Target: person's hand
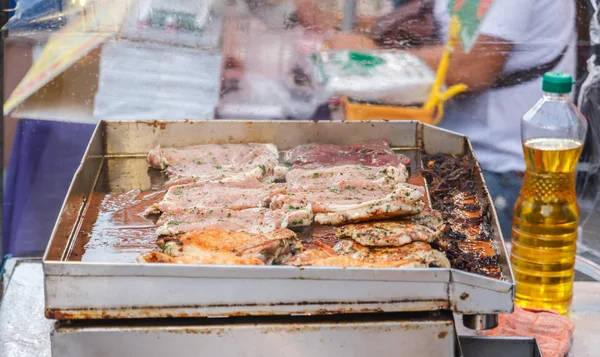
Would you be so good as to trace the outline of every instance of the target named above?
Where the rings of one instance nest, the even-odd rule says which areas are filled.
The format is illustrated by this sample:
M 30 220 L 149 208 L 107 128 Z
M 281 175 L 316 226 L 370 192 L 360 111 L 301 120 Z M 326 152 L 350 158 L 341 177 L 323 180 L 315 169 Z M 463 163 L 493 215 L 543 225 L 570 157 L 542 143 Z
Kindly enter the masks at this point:
M 324 44 L 326 49 L 339 50 L 357 50 L 364 49 L 368 50 L 377 49 L 377 45 L 371 40 L 369 38 L 359 34 L 350 33 L 346 33 L 336 32 L 331 35 L 326 39 Z

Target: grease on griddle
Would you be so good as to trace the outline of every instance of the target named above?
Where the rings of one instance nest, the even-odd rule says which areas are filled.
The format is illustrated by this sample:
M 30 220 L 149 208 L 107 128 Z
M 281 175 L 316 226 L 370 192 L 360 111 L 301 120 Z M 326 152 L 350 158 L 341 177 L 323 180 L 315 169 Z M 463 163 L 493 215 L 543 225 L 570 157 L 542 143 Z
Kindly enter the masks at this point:
M 453 268 L 473 273 L 482 274 L 494 278 L 501 278 L 501 272 L 498 255 L 494 250 L 491 243 L 491 220 L 489 214 L 485 214 L 484 209 L 479 199 L 475 178 L 477 173 L 473 163 L 468 156 L 460 157 L 445 154 L 423 155 L 424 167 L 422 172 L 429 184 L 432 203 L 433 208 L 440 211 L 447 224 L 442 237 L 442 246 Z
M 74 248 L 69 258 L 70 261 L 105 262 L 134 262 L 141 251 L 156 249 L 156 227 L 151 218 L 145 217 L 143 213 L 146 208 L 153 203 L 160 201 L 164 195 L 164 191 L 147 191 L 133 190 L 128 192 L 105 193 L 99 192 L 93 193 L 87 206 L 85 215 L 92 217 L 97 217 L 96 220 L 84 220 L 77 237 Z

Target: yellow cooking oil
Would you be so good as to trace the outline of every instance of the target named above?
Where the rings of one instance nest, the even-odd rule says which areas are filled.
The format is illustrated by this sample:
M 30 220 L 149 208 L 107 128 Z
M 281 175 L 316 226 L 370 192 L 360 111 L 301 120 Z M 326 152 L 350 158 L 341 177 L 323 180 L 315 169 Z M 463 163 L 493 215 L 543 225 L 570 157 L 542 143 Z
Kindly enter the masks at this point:
M 511 260 L 516 282 L 516 304 L 523 307 L 550 309 L 563 314 L 567 312 L 572 301 L 575 258 L 579 216 L 579 210 L 576 198 L 575 181 L 575 171 L 582 148 L 582 142 L 573 139 L 551 138 L 535 138 L 524 141 L 523 146 L 527 170 L 524 178 L 520 196 L 515 206 L 513 222 Z

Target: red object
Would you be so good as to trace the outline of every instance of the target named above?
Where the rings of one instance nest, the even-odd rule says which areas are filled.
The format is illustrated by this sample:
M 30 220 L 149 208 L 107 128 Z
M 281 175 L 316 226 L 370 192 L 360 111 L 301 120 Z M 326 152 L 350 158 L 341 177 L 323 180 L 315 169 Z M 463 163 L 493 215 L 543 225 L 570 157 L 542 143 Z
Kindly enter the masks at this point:
M 477 13 L 477 17 L 480 21 L 486 13 L 490 6 L 491 6 L 492 0 L 482 0 L 479 5 Z
M 455 6 L 454 7 L 454 11 L 455 13 L 459 11 L 462 7 L 465 4 L 466 0 L 456 0 Z
M 544 357 L 564 357 L 569 351 L 574 330 L 574 324 L 569 317 L 561 315 L 553 311 L 545 310 L 525 309 L 515 306 L 515 310 L 512 314 L 500 315 L 499 320 L 499 326 L 492 330 L 479 332 L 478 334 L 486 336 L 525 337 L 535 337 Z

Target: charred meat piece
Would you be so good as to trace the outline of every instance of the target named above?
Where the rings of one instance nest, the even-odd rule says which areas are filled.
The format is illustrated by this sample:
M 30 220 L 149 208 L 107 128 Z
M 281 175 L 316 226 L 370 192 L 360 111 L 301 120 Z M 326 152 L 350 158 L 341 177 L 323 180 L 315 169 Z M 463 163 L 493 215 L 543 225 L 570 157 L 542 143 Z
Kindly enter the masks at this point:
M 399 247 L 384 247 L 380 248 L 366 247 L 352 240 L 342 240 L 332 248 L 338 255 L 352 258 L 360 261 L 375 267 L 432 267 L 449 268 L 450 264 L 445 255 L 441 252 L 433 249 L 429 244 L 421 242 L 415 242 Z
M 475 241 L 471 242 L 461 241 L 446 241 L 447 245 L 443 248 L 453 268 L 469 272 L 487 276 L 491 278 L 500 279 L 502 275 L 499 261 L 499 257 L 496 253 L 490 242 L 486 241 Z
M 328 212 L 315 215 L 315 221 L 320 224 L 327 225 L 339 225 L 400 217 L 412 216 L 421 213 L 425 207 L 423 199 L 424 194 L 422 188 L 407 184 L 401 184 L 396 187 L 393 192 L 386 196 L 378 199 L 353 204 L 331 205 L 327 206 Z
M 453 197 L 454 209 L 452 213 L 448 215 L 447 222 L 451 229 L 456 232 L 461 232 L 470 240 L 478 240 L 486 234 L 489 238 L 489 233 L 485 223 L 482 208 L 476 192 L 470 192 L 462 191 L 456 193 Z
M 260 260 L 251 256 L 243 256 L 241 257 L 231 253 L 215 252 L 204 252 L 191 256 L 186 255 L 182 256 L 173 257 L 163 253 L 157 252 L 151 252 L 137 257 L 137 262 L 142 263 L 163 263 L 186 264 L 213 265 L 264 265 L 264 263 Z
M 410 165 L 410 159 L 404 155 L 392 153 L 389 142 L 385 140 L 378 140 L 380 141 L 349 146 L 342 146 L 326 144 L 311 144 L 298 146 L 287 153 L 285 159 L 296 168 L 319 168 L 346 165 L 361 165 L 379 167 L 387 166 Z
M 145 213 L 157 213 L 162 212 L 167 213 L 178 210 L 193 209 L 219 209 L 240 210 L 252 208 L 268 207 L 273 196 L 280 194 L 286 191 L 286 184 L 266 184 L 254 179 L 249 179 L 244 181 L 214 182 L 193 183 L 185 185 L 180 185 L 172 186 L 168 191 L 163 200 L 148 209 Z
M 224 145 L 206 145 L 192 146 L 179 149 L 175 148 L 162 148 L 158 146 L 149 152 L 148 161 L 151 167 L 161 170 L 166 170 L 169 177 L 168 187 L 177 184 L 183 184 L 198 181 L 213 181 L 226 180 L 242 181 L 249 178 L 264 181 L 273 181 L 277 178 L 275 174 L 284 176 L 287 170 L 278 166 L 279 153 L 276 147 L 271 144 L 226 144 Z
M 475 259 L 486 259 L 493 258 L 497 255 L 491 241 L 456 241 L 456 245 L 460 250 L 464 252 L 468 252 L 473 255 Z
M 446 223 L 439 245 L 444 249 L 453 267 L 464 271 L 481 274 L 494 278 L 501 278 L 501 271 L 499 263 L 499 258 L 491 243 L 491 218 L 485 212 L 479 197 L 475 179 L 479 173 L 474 164 L 467 156 L 462 157 L 440 154 L 438 155 L 425 155 L 423 159 L 426 167 L 422 173 L 428 180 L 433 208 L 440 211 L 442 216 Z
M 376 167 L 372 167 L 361 165 L 346 165 L 317 169 L 294 169 L 288 172 L 286 176 L 286 181 L 292 190 L 305 191 L 327 187 L 331 188 L 356 187 L 368 189 L 373 188 L 393 187 L 394 184 L 405 183 L 408 177 L 408 172 L 405 165 L 400 164 L 396 166 Z
M 469 240 L 491 240 L 490 231 L 490 222 L 484 218 L 483 210 L 478 194 L 474 179 L 477 173 L 473 164 L 467 157 L 456 157 L 449 155 L 431 155 L 424 158 L 427 168 L 423 173 L 429 180 L 433 207 L 441 212 L 448 226 L 447 233 L 454 232 L 454 236 L 459 236 Z
M 265 264 L 280 264 L 284 260 L 297 253 L 302 251 L 302 245 L 295 233 L 287 229 L 282 229 L 263 234 L 254 234 L 242 232 L 237 232 L 216 228 L 209 228 L 201 230 L 190 232 L 177 237 L 164 244 L 163 253 L 172 257 L 193 256 L 204 257 L 209 253 L 222 253 L 231 254 L 241 257 L 257 259 Z
M 378 247 L 388 247 L 403 246 L 413 242 L 424 242 L 431 243 L 438 240 L 442 232 L 433 230 L 425 226 L 410 222 L 396 221 L 384 221 L 359 224 L 352 224 L 336 228 L 336 236 L 341 239 L 346 238 L 352 239 L 363 246 Z

